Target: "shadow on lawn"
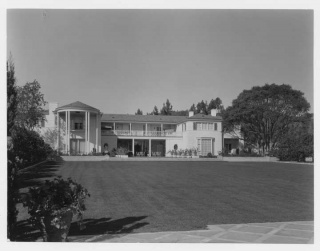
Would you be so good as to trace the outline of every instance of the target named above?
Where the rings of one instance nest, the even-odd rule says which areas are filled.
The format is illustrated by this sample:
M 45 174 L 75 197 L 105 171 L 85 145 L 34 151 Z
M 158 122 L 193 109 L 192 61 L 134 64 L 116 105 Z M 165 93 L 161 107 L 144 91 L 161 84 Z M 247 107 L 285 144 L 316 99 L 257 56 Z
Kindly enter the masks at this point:
M 84 219 L 82 225 L 86 228 L 80 231 L 79 227 L 78 222 L 73 222 L 71 225 L 68 236 L 71 237 L 88 235 L 92 235 L 111 234 L 109 235 L 117 234 L 121 234 L 130 233 L 137 229 L 149 224 L 148 222 L 137 222 L 146 218 L 148 216 L 142 216 L 138 217 L 127 217 L 120 219 L 115 220 L 111 220 L 111 218 L 91 219 Z M 39 239 L 42 241 L 40 230 L 33 226 L 26 220 L 24 220 L 17 222 L 16 235 L 16 242 L 34 242 Z
M 63 162 L 61 161 L 49 161 L 38 166 L 20 170 L 19 176 L 19 180 L 18 185 L 19 183 L 19 189 L 26 188 L 34 186 L 37 186 L 43 183 L 44 180 L 52 177 L 56 176 L 55 172 L 60 168 Z
M 40 238 L 41 236 L 41 234 L 39 230 L 31 225 L 27 220 L 23 220 L 16 223 L 16 234 L 15 232 L 16 237 L 16 241 L 21 242 L 33 242 Z
M 94 235 L 107 234 L 117 234 L 130 233 L 137 229 L 149 224 L 148 222 L 137 222 L 146 218 L 148 216 L 141 216 L 137 217 L 127 217 L 120 219 L 115 220 L 111 220 L 111 218 L 89 219 L 85 219 L 82 224 L 85 228 L 82 230 L 80 230 L 77 222 L 72 223 L 70 229 L 68 237 L 69 236 Z

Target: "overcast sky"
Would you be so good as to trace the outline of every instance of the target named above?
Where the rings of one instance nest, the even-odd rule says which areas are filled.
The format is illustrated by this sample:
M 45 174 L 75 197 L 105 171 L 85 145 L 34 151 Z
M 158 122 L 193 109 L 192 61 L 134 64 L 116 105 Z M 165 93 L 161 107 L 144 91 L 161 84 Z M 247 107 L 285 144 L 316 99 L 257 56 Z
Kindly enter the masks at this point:
M 309 10 L 52 10 L 7 10 L 7 51 L 12 53 L 16 69 L 17 85 L 23 85 L 36 79 L 40 84 L 47 101 L 54 101 L 62 105 L 76 101 L 80 101 L 97 108 L 106 113 L 134 113 L 139 107 L 144 113 L 153 111 L 154 104 L 160 109 L 167 98 L 171 101 L 174 110 L 189 109 L 192 104 L 202 100 L 210 100 L 220 96 L 226 108 L 243 90 L 267 83 L 289 84 L 295 89 L 301 90 L 311 105 L 313 112 L 313 12 Z

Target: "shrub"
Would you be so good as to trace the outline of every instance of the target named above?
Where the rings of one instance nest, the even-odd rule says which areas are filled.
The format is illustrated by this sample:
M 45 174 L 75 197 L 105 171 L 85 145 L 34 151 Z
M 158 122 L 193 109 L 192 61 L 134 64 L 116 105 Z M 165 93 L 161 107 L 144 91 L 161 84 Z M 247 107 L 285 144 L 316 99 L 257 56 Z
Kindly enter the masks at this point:
M 60 176 L 51 181 L 47 180 L 45 182 L 41 187 L 31 187 L 29 190 L 29 196 L 23 203 L 24 206 L 28 208 L 28 212 L 31 217 L 29 221 L 34 225 L 40 228 L 45 242 L 47 239 L 48 229 L 56 228 L 60 228 L 64 223 L 61 215 L 71 210 L 72 214 L 76 216 L 80 219 L 79 223 L 81 223 L 83 213 L 86 209 L 85 204 L 85 199 L 90 196 L 87 190 L 79 184 L 70 179 L 64 180 Z M 45 225 L 49 219 L 49 225 Z
M 207 157 L 212 158 L 213 156 L 211 152 L 210 151 L 207 155 Z
M 305 161 L 306 156 L 307 157 L 314 157 L 313 138 L 313 134 L 307 134 L 307 133 L 297 138 L 291 138 L 289 137 L 284 140 L 280 145 L 279 143 L 279 147 L 272 149 L 269 153 L 270 156 L 274 156 L 279 158 L 279 160 L 284 161 Z
M 16 128 L 12 133 L 12 141 L 13 147 L 12 149 L 15 155 L 21 159 L 25 166 L 33 164 L 46 159 L 50 154 L 53 154 L 53 150 L 50 145 L 46 144 L 41 136 L 37 132 L 33 131 L 23 128 Z

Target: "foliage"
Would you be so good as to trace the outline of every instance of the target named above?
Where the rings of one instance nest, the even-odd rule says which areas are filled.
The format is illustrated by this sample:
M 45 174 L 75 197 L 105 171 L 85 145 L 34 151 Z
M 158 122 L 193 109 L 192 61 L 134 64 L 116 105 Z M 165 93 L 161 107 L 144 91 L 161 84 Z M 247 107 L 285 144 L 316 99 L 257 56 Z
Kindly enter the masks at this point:
M 116 151 L 116 155 L 127 155 L 129 151 L 128 150 L 127 148 L 122 147 L 118 147 Z
M 7 146 L 7 152 L 8 156 L 7 161 L 7 231 L 8 239 L 14 242 L 16 234 L 15 231 L 15 226 L 17 219 L 18 211 L 16 205 L 19 201 L 18 178 L 18 172 L 21 167 L 21 162 L 15 154 L 13 150 L 13 145 L 10 137 Z
M 161 115 L 172 115 L 172 106 L 168 98 L 166 102 L 167 103 L 163 103 L 163 106 L 160 112 Z
M 305 157 L 314 157 L 314 142 L 313 123 L 313 119 L 311 114 L 304 115 L 304 119 L 291 125 L 285 136 L 281 139 L 277 147 L 271 150 L 269 154 L 272 156 L 275 156 L 284 161 L 305 161 Z
M 17 128 L 12 132 L 12 136 L 13 150 L 14 154 L 20 158 L 25 166 L 34 163 L 36 163 L 47 158 L 53 151 L 50 145 L 46 144 L 41 136 L 37 132 L 29 130 L 25 128 Z
M 177 150 L 178 149 L 178 145 L 176 143 L 174 146 L 174 150 Z
M 11 130 L 14 125 L 14 122 L 16 117 L 18 101 L 17 98 L 18 93 L 17 92 L 17 86 L 15 85 L 16 81 L 15 74 L 15 67 L 11 55 L 9 59 L 7 62 L 7 136 L 11 136 Z
M 264 152 L 276 147 L 279 142 L 287 132 L 290 125 L 299 120 L 306 114 L 310 106 L 304 97 L 302 92 L 295 90 L 294 91 L 290 85 L 267 84 L 262 87 L 254 87 L 250 90 L 245 90 L 232 102 L 232 106 L 228 107 L 222 114 L 224 122 L 223 123 L 224 131 L 229 132 L 240 126 L 245 142 L 250 145 L 257 146 Z
M 143 111 L 142 110 L 141 111 L 139 107 L 137 111 L 135 114 L 136 115 L 143 115 Z
M 194 103 L 190 108 L 190 110 L 195 112 L 196 113 L 201 113 L 207 115 L 211 114 L 211 110 L 213 109 L 217 109 L 219 113 L 220 112 L 224 109 L 222 104 L 222 100 L 218 97 L 215 99 L 211 99 L 211 100 L 208 105 L 208 103 L 207 101 L 203 101 L 203 100 L 196 105 L 195 107 Z
M 83 213 L 86 209 L 85 204 L 85 199 L 90 196 L 87 190 L 81 185 L 71 180 L 71 178 L 64 180 L 60 177 L 50 181 L 46 180 L 42 186 L 38 187 L 31 187 L 29 190 L 29 195 L 27 199 L 23 202 L 23 205 L 28 208 L 28 212 L 31 216 L 30 220 L 33 225 L 38 226 L 42 226 L 45 218 L 53 217 L 52 223 L 55 225 L 61 225 L 61 214 L 69 210 L 80 219 L 80 224 L 82 219 Z
M 43 107 L 46 105 L 46 101 L 44 101 L 44 95 L 40 91 L 41 86 L 35 79 L 32 83 L 27 83 L 23 86 L 18 88 L 18 99 L 17 114 L 15 123 L 17 126 L 24 127 L 28 129 L 32 129 L 36 127 L 39 127 L 40 123 L 43 119 L 44 109 Z
M 154 106 L 154 108 L 152 112 L 151 111 L 151 115 L 159 115 L 159 112 L 157 106 Z
M 58 141 L 62 142 L 63 141 L 63 137 L 62 135 L 58 133 L 58 129 L 56 128 L 53 129 L 49 128 L 44 132 L 43 137 L 45 143 L 51 146 L 51 148 L 56 148 L 57 144 L 57 139 L 59 134 L 59 136 L 60 140 Z M 59 150 L 61 150 L 60 148 Z

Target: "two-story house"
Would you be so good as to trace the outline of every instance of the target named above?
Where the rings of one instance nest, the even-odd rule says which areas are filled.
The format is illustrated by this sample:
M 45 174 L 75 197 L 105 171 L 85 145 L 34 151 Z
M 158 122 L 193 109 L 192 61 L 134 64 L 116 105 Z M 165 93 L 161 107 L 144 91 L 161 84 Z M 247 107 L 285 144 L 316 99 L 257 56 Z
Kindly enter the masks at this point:
M 216 155 L 222 151 L 223 144 L 222 122 L 222 118 L 216 114 L 216 109 L 211 110 L 211 115 L 195 114 L 190 110 L 189 116 L 136 115 L 100 113 L 100 110 L 85 104 L 78 101 L 61 107 L 55 103 L 49 107 L 47 122 L 50 121 L 50 126 L 54 120 L 54 125 L 58 133 L 56 145 L 62 152 L 75 154 L 88 153 L 94 151 L 101 152 L 107 147 L 109 151 L 114 148 L 123 147 L 132 152 L 134 156 L 153 156 L 155 152 L 159 156 L 167 156 L 167 152 L 173 149 L 176 144 L 177 149 L 197 148 L 200 155 L 206 155 L 209 153 Z

